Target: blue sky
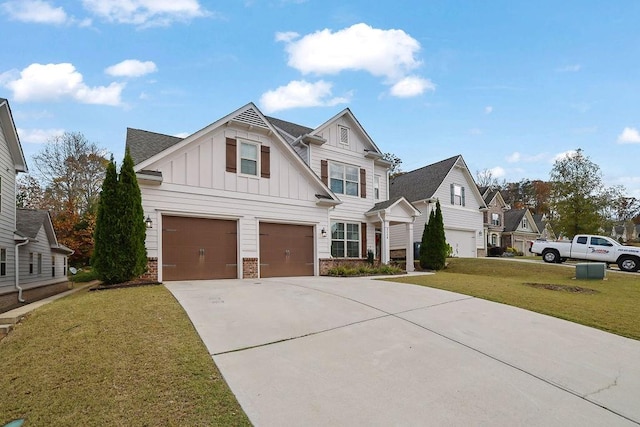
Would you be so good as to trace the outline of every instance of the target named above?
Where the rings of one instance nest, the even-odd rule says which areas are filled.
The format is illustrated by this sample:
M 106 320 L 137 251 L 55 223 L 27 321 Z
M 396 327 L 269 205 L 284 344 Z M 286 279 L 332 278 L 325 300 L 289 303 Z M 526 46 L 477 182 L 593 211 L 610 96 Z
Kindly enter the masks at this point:
M 556 157 L 580 147 L 601 169 L 606 185 L 624 185 L 628 195 L 640 197 L 640 119 L 638 99 L 640 94 L 640 2 L 635 0 L 597 1 L 440 1 L 226 0 L 0 0 L 0 19 L 4 45 L 0 52 L 0 96 L 9 99 L 28 162 L 50 136 L 65 131 L 77 131 L 122 159 L 127 126 L 179 136 L 193 133 L 248 102 L 255 102 L 264 113 L 314 128 L 348 106 L 381 149 L 399 156 L 406 171 L 462 153 L 472 173 L 489 168 L 499 180 L 547 179 Z

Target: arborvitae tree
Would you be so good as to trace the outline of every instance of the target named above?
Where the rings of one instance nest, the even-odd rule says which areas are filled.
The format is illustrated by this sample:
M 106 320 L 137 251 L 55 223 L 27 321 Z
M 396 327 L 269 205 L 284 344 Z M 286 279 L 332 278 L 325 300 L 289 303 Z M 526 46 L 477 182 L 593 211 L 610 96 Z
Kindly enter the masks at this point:
M 431 239 L 431 226 L 434 222 L 435 212 L 432 210 L 428 219 L 425 225 L 422 237 L 421 244 L 419 252 L 419 259 L 421 268 L 425 269 L 429 269 L 428 262 L 427 248 Z
M 99 278 L 106 284 L 117 283 L 121 281 L 120 266 L 120 249 L 119 244 L 120 240 L 121 226 L 120 221 L 122 217 L 119 210 L 120 206 L 119 201 L 118 180 L 115 163 L 112 156 L 107 166 L 106 173 L 99 199 L 95 231 L 94 234 L 94 251 L 91 263 Z
M 429 232 L 427 238 L 426 247 L 424 250 L 424 256 L 422 255 L 422 245 L 421 247 L 421 267 L 433 270 L 440 270 L 445 267 L 448 250 L 444 231 L 444 227 L 442 213 L 439 201 L 437 200 L 435 212 L 432 210 L 429 221 Z M 425 245 L 425 240 L 423 234 L 423 245 Z
M 120 207 L 119 212 L 122 218 L 121 240 L 120 245 L 123 255 L 121 262 L 122 262 L 124 274 L 128 276 L 125 280 L 129 280 L 140 276 L 145 272 L 147 263 L 147 258 L 145 245 L 146 229 L 140 191 L 134 169 L 133 161 L 127 148 L 121 169 L 119 179 Z

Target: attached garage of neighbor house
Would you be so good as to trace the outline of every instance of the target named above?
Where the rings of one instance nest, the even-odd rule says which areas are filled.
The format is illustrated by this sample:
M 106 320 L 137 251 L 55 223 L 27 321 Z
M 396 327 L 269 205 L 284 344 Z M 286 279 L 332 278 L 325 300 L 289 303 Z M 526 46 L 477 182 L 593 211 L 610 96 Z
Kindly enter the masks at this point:
M 454 257 L 459 257 L 466 258 L 477 257 L 475 234 L 475 231 L 468 231 L 445 229 L 445 235 L 447 243 L 452 247 Z
M 260 277 L 314 276 L 314 227 L 305 225 L 260 222 L 259 227 L 260 249 Z
M 231 220 L 170 216 L 162 216 L 162 268 L 163 280 L 195 280 L 233 278 L 238 278 L 238 264 L 237 221 Z

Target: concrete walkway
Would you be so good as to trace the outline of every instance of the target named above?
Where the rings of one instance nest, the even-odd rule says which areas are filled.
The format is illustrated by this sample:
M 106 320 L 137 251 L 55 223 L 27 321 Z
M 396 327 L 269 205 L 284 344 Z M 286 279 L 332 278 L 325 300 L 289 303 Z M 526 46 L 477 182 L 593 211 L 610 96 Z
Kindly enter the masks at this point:
M 307 277 L 270 279 L 173 282 L 165 284 L 185 309 L 243 409 L 256 426 L 387 426 L 391 425 L 592 426 L 640 425 L 640 342 L 543 315 L 450 292 L 409 285 L 358 278 Z

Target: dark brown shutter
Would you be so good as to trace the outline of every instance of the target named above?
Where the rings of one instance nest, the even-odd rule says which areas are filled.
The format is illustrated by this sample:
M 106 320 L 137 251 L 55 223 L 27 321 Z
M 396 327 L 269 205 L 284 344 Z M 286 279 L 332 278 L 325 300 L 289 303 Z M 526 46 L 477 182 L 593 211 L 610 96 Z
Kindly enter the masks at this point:
M 236 151 L 236 140 L 231 138 L 226 138 L 226 171 L 236 173 L 237 169 Z
M 328 164 L 327 160 L 321 160 L 321 179 L 324 184 L 328 186 Z
M 366 169 L 362 168 L 360 170 L 360 188 L 361 198 L 366 198 Z
M 266 146 L 261 146 L 261 177 L 266 178 L 270 178 L 270 147 Z
M 365 223 L 361 223 L 361 257 L 366 259 L 367 255 L 367 224 Z

